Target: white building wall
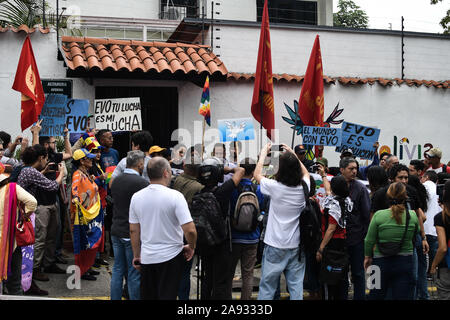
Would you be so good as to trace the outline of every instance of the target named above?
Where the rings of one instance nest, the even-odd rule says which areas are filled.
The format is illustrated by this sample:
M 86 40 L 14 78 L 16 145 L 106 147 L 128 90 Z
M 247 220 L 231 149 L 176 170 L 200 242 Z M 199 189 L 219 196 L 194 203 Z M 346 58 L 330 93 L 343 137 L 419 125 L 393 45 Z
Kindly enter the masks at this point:
M 333 77 L 368 77 L 401 78 L 401 36 L 389 33 L 379 34 L 366 32 L 362 33 L 352 32 L 290 29 L 277 27 L 271 27 L 270 31 L 272 54 L 272 71 L 276 74 L 284 73 L 301 75 L 305 73 L 316 35 L 319 35 L 323 62 L 323 71 L 325 75 Z M 405 40 L 405 78 L 437 81 L 450 79 L 450 64 L 444 62 L 450 60 L 450 39 L 417 37 L 407 36 Z M 256 63 L 259 43 L 260 29 L 255 27 L 220 25 L 220 32 L 215 32 L 214 36 L 220 37 L 220 40 L 215 40 L 214 45 L 219 44 L 221 48 L 214 48 L 214 52 L 220 55 L 221 60 L 225 61 L 228 71 L 233 72 L 254 73 L 256 69 Z

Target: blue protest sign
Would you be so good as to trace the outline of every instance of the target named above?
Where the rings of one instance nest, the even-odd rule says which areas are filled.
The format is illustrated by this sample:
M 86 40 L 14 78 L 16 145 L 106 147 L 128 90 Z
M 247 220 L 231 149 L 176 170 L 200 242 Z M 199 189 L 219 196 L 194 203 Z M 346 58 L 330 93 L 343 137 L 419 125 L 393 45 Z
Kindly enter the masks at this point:
M 45 100 L 45 103 L 39 116 L 40 121 L 42 119 L 40 135 L 45 136 L 64 136 L 65 118 L 65 113 L 67 100 L 67 96 L 58 94 L 48 94 Z
M 339 128 L 322 127 L 304 126 L 302 136 L 304 146 L 305 145 L 339 146 L 341 145 L 342 130 Z
M 218 120 L 218 129 L 220 132 L 221 142 L 235 141 L 248 140 L 254 140 L 255 136 L 254 128 L 253 123 L 253 118 L 239 118 L 237 119 L 230 119 Z
M 342 150 L 348 148 L 352 149 L 353 155 L 360 158 L 372 160 L 375 154 L 374 145 L 378 140 L 380 133 L 379 129 L 374 128 L 348 122 L 342 122 L 342 142 L 341 146 L 336 148 L 336 152 L 342 152 Z
M 84 133 L 88 127 L 89 123 L 88 110 L 89 112 L 89 100 L 77 99 L 69 99 L 66 105 L 66 124 L 68 128 L 70 133 Z

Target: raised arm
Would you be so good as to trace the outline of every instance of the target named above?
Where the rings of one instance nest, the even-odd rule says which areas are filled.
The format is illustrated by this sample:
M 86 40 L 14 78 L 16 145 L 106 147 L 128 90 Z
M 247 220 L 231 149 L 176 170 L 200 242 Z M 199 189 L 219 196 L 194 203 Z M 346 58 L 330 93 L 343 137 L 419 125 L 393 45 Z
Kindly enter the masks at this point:
M 265 177 L 262 175 L 262 171 L 264 164 L 265 159 L 267 155 L 267 154 L 271 147 L 271 143 L 270 142 L 264 146 L 260 152 L 260 156 L 253 175 L 258 184 L 260 184 L 261 180 Z

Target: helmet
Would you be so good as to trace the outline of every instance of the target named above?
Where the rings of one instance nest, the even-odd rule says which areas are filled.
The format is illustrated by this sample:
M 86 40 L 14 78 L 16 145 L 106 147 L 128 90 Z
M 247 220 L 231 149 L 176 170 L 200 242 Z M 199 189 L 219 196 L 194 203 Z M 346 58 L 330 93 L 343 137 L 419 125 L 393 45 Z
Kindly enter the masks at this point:
M 199 168 L 199 182 L 206 186 L 211 186 L 216 185 L 220 182 L 223 182 L 224 168 L 221 160 L 215 157 L 211 157 L 213 158 L 208 158 L 203 161 Z

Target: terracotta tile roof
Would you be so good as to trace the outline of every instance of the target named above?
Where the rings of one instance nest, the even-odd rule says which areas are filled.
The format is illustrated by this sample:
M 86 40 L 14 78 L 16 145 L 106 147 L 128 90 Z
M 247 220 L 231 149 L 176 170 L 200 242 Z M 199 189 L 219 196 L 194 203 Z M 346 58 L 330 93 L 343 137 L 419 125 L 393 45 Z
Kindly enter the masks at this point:
M 339 77 L 333 78 L 326 76 L 324 76 L 325 83 L 330 84 L 335 84 L 337 80 L 340 83 L 344 85 L 350 85 L 367 84 L 372 85 L 377 82 L 383 86 L 393 86 L 396 82 L 399 86 L 404 83 L 409 86 L 414 86 L 419 87 L 423 85 L 427 87 L 443 88 L 446 89 L 450 88 L 450 80 L 444 81 L 425 80 L 409 79 L 402 80 L 399 78 L 392 79 L 378 78 L 363 78 L 343 77 Z M 279 82 L 283 81 L 292 82 L 299 82 L 297 83 L 303 82 L 304 76 L 293 75 L 287 74 L 274 74 L 273 79 Z M 256 74 L 240 73 L 230 72 L 227 76 L 228 79 L 248 81 L 253 81 Z
M 162 73 L 182 75 L 195 75 L 206 74 L 219 76 L 226 78 L 228 72 L 224 64 L 215 54 L 210 51 L 208 46 L 187 44 L 183 43 L 148 42 L 129 40 L 123 40 L 62 36 L 62 48 L 66 63 L 69 69 L 80 71 L 126 71 L 134 73 Z
M 42 34 L 46 34 L 50 32 L 50 28 L 49 27 L 43 28 L 42 26 L 38 25 L 32 28 L 31 28 L 26 25 L 22 25 L 16 28 L 12 26 L 0 27 L 0 32 L 3 33 L 8 31 L 19 32 L 24 32 L 29 34 L 33 33 L 38 29 Z

